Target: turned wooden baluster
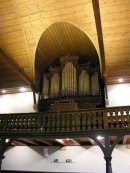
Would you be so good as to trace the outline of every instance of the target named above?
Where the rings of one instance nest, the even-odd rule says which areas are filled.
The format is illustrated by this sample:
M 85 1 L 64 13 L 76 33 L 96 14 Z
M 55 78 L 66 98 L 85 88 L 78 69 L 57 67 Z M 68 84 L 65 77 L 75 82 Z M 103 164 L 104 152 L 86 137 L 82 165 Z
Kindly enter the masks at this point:
M 93 129 L 93 130 L 97 130 L 97 119 L 96 114 L 97 116 L 96 112 L 91 112 L 92 123 Z
M 115 112 L 115 127 L 119 129 L 120 127 L 120 118 L 119 111 L 117 109 Z
M 61 128 L 61 116 L 62 116 L 59 112 L 58 115 L 56 117 L 56 131 L 59 132 Z
M 71 130 L 74 131 L 76 130 L 76 118 L 75 114 L 72 114 L 71 119 Z
M 121 115 L 121 128 L 125 128 L 125 120 L 124 111 L 122 110 L 120 111 Z
M 51 121 L 50 115 L 51 114 L 47 115 L 46 119 L 47 118 L 46 131 L 49 132 L 51 127 Z
M 66 131 L 70 131 L 71 129 L 71 119 L 69 114 L 66 114 Z
M 61 131 L 64 132 L 65 130 L 65 114 L 61 114 Z
M 114 114 L 112 110 L 110 113 L 110 124 L 111 124 L 110 128 L 113 129 L 114 129 L 114 121 L 115 119 L 113 115 Z
M 98 112 L 98 129 L 103 129 L 104 128 L 103 125 L 103 113 L 102 112 Z
M 76 118 L 76 130 L 79 131 L 81 130 L 81 114 L 77 113 L 79 114 L 75 114 Z
M 89 112 L 87 118 L 87 122 L 88 128 L 86 129 L 91 130 L 92 128 L 92 124 L 91 119 L 92 121 L 91 112 Z
M 56 115 L 54 114 L 52 114 L 51 119 L 51 131 L 54 132 L 55 132 L 56 124 Z
M 87 128 L 87 122 L 86 124 L 88 116 L 88 115 L 84 113 L 82 114 L 81 115 L 82 126 L 82 130 L 86 130 Z
M 42 115 L 42 117 L 41 115 L 38 121 L 38 127 L 39 127 L 41 132 L 46 132 L 47 120 L 46 116 L 48 115 Z M 40 119 L 41 117 L 41 125 L 40 123 Z

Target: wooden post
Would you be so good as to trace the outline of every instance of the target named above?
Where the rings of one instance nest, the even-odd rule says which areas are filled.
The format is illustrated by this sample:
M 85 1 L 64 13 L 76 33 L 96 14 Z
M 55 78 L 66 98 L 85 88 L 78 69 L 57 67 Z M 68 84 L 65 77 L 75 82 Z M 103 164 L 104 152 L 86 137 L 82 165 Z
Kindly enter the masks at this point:
M 102 136 L 104 137 L 105 143 L 104 145 L 98 140 L 96 136 L 91 138 L 98 144 L 102 151 L 104 155 L 104 158 L 106 162 L 106 173 L 112 173 L 112 168 L 111 164 L 112 156 L 112 152 L 114 148 L 116 145 L 124 135 L 125 134 L 120 134 L 120 135 L 116 137 L 115 141 L 111 144 L 110 145 L 110 140 L 109 135 Z
M 112 169 L 111 162 L 112 157 L 104 157 L 104 158 L 106 162 L 106 173 L 112 173 Z
M 0 173 L 2 170 L 1 171 L 2 164 L 2 160 L 3 160 L 5 156 L 4 157 L 4 153 L 7 147 L 6 146 L 5 140 L 7 140 L 5 138 L 1 138 L 0 141 Z
M 2 160 L 5 158 L 4 153 L 10 144 L 11 144 L 12 140 L 13 139 L 9 139 L 9 142 L 6 142 L 6 138 L 1 138 L 0 141 L 0 172 L 2 172 L 1 168 L 2 166 Z
M 0 173 L 2 172 L 1 167 L 2 169 L 2 161 L 5 157 L 6 156 L 1 156 L 0 154 Z

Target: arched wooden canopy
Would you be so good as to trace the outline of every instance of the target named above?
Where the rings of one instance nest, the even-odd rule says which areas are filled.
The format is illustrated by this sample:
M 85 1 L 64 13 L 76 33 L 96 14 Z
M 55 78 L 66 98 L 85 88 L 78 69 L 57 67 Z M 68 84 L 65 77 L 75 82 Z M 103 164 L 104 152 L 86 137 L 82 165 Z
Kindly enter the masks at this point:
M 35 78 L 36 80 L 36 84 L 40 82 L 38 81 L 37 81 L 42 73 L 58 59 L 62 56 L 63 56 L 67 54 L 76 54 L 84 57 L 88 59 L 87 60 L 97 65 L 99 65 L 99 58 L 96 50 L 92 42 L 85 32 L 84 32 L 76 26 L 70 23 L 66 22 L 59 22 L 52 24 L 50 27 L 45 30 L 41 36 L 41 37 L 37 46 L 37 48 L 35 60 L 35 70 L 36 74 Z

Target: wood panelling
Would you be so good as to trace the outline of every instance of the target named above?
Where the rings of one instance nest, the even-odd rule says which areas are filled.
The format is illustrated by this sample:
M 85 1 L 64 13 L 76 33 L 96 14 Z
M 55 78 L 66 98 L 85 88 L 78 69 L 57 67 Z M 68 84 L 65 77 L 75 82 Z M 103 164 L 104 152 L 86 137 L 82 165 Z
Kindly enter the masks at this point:
M 23 67 L 24 69 L 29 68 L 25 73 L 33 82 L 35 78 L 35 61 L 36 49 L 37 53 L 38 60 L 36 63 L 37 71 L 41 72 L 44 68 L 54 61 L 54 59 L 65 53 L 81 53 L 86 54 L 90 57 L 94 57 L 94 52 L 89 41 L 88 40 L 87 35 L 90 38 L 96 49 L 99 56 L 99 48 L 98 39 L 96 31 L 96 27 L 94 17 L 94 13 L 91 0 L 61 0 L 63 1 L 55 0 L 48 0 L 50 1 L 43 0 L 39 1 L 39 0 L 34 1 L 26 0 L 14 0 L 6 1 L 0 0 L 0 42 L 11 55 L 13 59 L 18 65 Z M 99 7 L 101 18 L 101 22 L 103 35 L 106 66 L 108 81 L 114 81 L 109 79 L 116 78 L 121 76 L 126 78 L 130 76 L 130 72 L 128 64 L 130 64 L 130 57 L 129 59 L 130 51 L 130 4 L 130 0 L 117 0 L 119 1 L 111 0 L 107 1 L 105 0 L 99 0 Z M 10 68 L 5 67 L 5 74 L 6 70 L 10 79 L 12 77 Z M 5 82 L 2 87 L 8 88 L 8 86 Z M 80 30 L 82 29 L 86 32 L 87 36 Z M 115 69 L 115 66 L 120 66 L 120 69 Z M 17 87 L 14 82 L 12 86 Z M 123 67 L 120 62 L 124 62 Z M 58 21 L 57 25 L 53 25 Z M 72 26 L 68 23 L 74 24 Z M 4 64 L 0 63 L 4 66 Z M 22 78 L 19 80 L 23 80 Z
M 43 34 L 39 42 L 38 47 L 36 54 L 36 61 L 39 61 L 41 66 L 41 62 L 42 64 L 42 70 L 45 70 L 48 66 L 54 62 L 54 60 L 60 58 L 60 56 L 62 56 L 68 53 L 73 54 L 77 54 L 85 56 L 88 59 L 96 64 L 98 64 L 98 56 L 95 48 L 91 41 L 88 37 L 83 31 L 79 29 L 75 26 L 69 23 L 65 22 L 61 22 L 51 25 Z M 38 68 L 40 70 L 39 66 L 36 66 L 36 68 Z

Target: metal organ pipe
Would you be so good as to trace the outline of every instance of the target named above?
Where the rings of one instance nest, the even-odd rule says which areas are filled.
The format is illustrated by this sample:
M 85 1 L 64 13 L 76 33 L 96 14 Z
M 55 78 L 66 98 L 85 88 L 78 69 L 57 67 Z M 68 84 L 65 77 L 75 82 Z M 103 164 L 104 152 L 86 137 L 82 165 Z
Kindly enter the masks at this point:
M 62 72 L 62 91 L 65 95 L 65 93 L 68 95 L 74 95 L 75 91 L 77 87 L 76 76 L 76 69 L 72 63 L 70 62 L 68 62 L 65 66 Z
M 94 95 L 99 94 L 99 86 L 98 73 L 96 71 L 95 74 L 91 77 L 92 85 L 92 94 Z

